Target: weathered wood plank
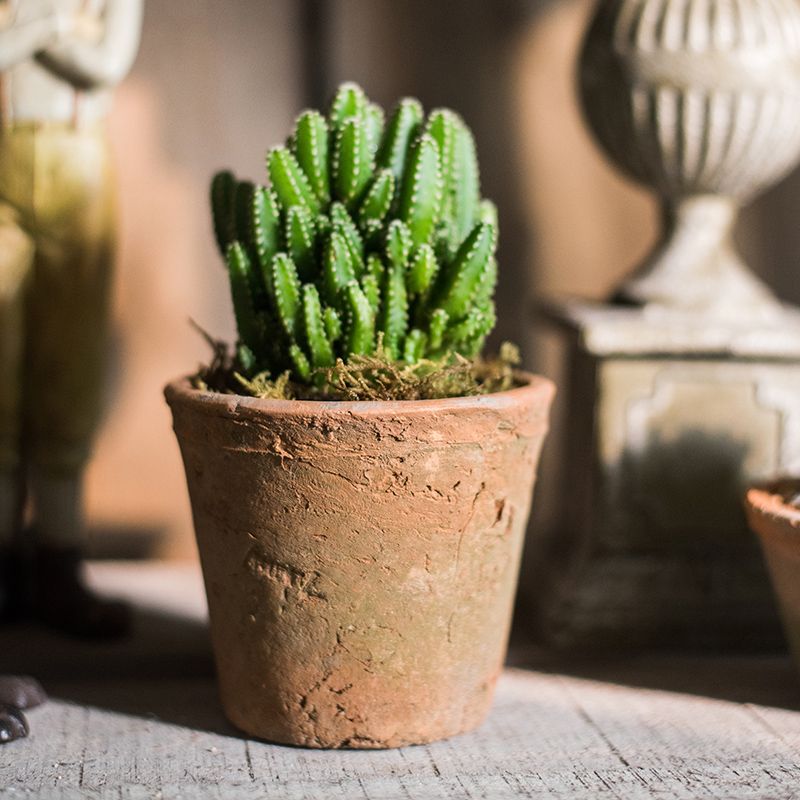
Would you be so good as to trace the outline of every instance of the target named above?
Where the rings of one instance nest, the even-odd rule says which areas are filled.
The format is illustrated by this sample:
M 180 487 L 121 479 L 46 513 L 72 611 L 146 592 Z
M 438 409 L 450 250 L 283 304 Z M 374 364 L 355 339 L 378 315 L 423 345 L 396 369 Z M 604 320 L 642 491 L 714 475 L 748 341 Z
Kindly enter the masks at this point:
M 12 652 L 49 671 L 50 702 L 29 712 L 32 737 L 0 747 L 0 800 L 39 798 L 58 800 L 226 800 L 230 798 L 292 800 L 442 800 L 528 798 L 563 800 L 712 800 L 782 800 L 800 795 L 800 716 L 795 685 L 786 684 L 786 708 L 766 706 L 522 669 L 505 670 L 491 716 L 479 730 L 430 746 L 367 752 L 327 752 L 284 747 L 246 739 L 222 717 L 208 661 L 207 640 L 198 630 L 204 611 L 196 573 L 171 581 L 160 565 L 159 574 L 139 581 L 123 567 L 114 568 L 125 595 L 143 598 L 136 640 L 119 645 L 86 648 L 29 632 L 4 634 Z M 747 672 L 746 660 L 720 659 L 718 669 L 746 676 L 751 683 L 731 696 L 758 697 L 758 673 Z M 659 679 L 656 660 L 648 662 L 647 678 L 651 685 L 674 686 L 669 676 Z M 707 676 L 712 662 L 706 657 L 696 660 L 697 669 Z M 664 659 L 665 671 L 675 670 L 675 659 Z M 52 658 L 65 658 L 61 674 Z M 693 660 L 687 656 L 682 667 L 691 672 Z M 781 705 L 781 692 L 773 692 L 774 705 Z M 82 670 L 84 661 L 91 661 L 94 669 Z M 691 689 L 688 677 L 679 685 Z
M 132 800 L 143 797 L 186 798 L 264 797 L 306 800 L 421 798 L 428 799 L 537 797 L 548 798 L 790 798 L 800 785 L 797 744 L 800 740 L 800 713 L 510 669 L 501 679 L 497 703 L 485 725 L 478 731 L 425 747 L 373 752 L 325 752 L 282 747 L 130 714 L 55 700 L 31 712 L 32 738 L 0 749 L 0 797 L 94 798 Z M 176 706 L 197 701 L 198 691 L 182 691 L 179 681 L 168 686 Z
M 800 769 L 797 758 L 797 750 L 767 727 L 754 711 L 757 707 L 705 698 L 564 679 L 569 692 L 586 715 L 586 721 L 598 730 L 623 763 L 653 789 L 660 784 L 667 796 L 720 798 L 735 797 L 776 797 L 789 786 L 800 786 Z M 792 720 L 800 720 L 798 712 L 783 712 Z M 782 776 L 776 778 L 771 769 L 780 766 Z

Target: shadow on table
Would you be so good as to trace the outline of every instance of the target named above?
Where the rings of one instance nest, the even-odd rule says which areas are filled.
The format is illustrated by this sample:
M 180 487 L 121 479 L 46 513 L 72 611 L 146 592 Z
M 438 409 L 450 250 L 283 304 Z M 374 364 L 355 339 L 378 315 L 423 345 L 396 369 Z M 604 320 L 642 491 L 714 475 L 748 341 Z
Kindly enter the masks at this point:
M 121 641 L 105 643 L 78 640 L 61 635 L 34 624 L 22 624 L 5 627 L 0 632 L 0 673 L 33 675 L 41 682 L 50 697 L 112 711 L 185 726 L 218 734 L 241 736 L 224 718 L 219 703 L 207 623 L 178 615 L 135 608 L 133 633 Z
M 570 676 L 607 683 L 695 695 L 742 703 L 750 703 L 800 711 L 800 676 L 787 652 L 773 652 L 717 653 L 709 651 L 684 652 L 664 651 L 640 651 L 597 653 L 558 652 L 534 644 L 526 632 L 514 626 L 506 664 L 513 667 Z
M 168 613 L 135 608 L 133 630 L 129 636 L 113 642 L 98 642 L 73 638 L 47 629 L 35 623 L 23 623 L 3 627 L 0 631 L 0 672 L 35 674 L 41 681 L 78 682 L 124 680 L 155 680 L 159 679 L 213 677 L 214 671 L 207 624 L 202 621 Z
M 195 619 L 138 608 L 135 612 L 134 633 L 126 639 L 112 643 L 81 642 L 33 625 L 8 626 L 0 630 L 0 673 L 35 675 L 52 697 L 111 711 L 229 736 L 243 737 L 223 716 L 219 702 L 207 624 Z M 560 654 L 536 646 L 518 626 L 513 632 L 507 664 L 516 668 L 572 676 L 596 681 L 790 709 L 800 711 L 800 682 L 787 653 L 725 655 L 658 652 L 598 655 Z

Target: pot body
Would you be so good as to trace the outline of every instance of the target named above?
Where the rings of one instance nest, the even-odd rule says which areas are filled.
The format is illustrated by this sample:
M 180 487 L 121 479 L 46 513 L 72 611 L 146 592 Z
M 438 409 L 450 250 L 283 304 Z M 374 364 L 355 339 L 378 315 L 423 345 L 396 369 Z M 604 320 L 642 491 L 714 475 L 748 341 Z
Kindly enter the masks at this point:
M 752 488 L 748 491 L 745 501 L 745 508 L 750 526 L 757 534 L 762 545 L 788 642 L 796 665 L 800 671 L 800 509 L 787 504 L 786 497 L 800 493 L 800 479 L 785 479 Z
M 231 721 L 246 732 L 271 741 L 314 747 L 382 748 L 434 741 L 477 727 L 488 713 L 505 652 L 521 548 L 553 386 L 545 379 L 525 375 L 526 386 L 479 398 L 407 402 L 326 402 L 262 400 L 197 391 L 184 379 L 165 389 L 184 461 L 209 605 L 211 631 L 224 710 Z

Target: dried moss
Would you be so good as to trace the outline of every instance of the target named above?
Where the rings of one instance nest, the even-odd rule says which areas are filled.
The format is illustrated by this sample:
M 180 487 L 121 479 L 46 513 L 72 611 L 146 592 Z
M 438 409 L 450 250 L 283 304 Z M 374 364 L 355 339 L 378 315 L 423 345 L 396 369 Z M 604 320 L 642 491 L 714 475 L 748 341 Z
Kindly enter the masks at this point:
M 249 395 L 264 399 L 290 399 L 290 392 L 289 383 L 290 371 L 285 371 L 275 380 L 271 380 L 268 373 L 259 373 L 251 379 L 248 379 L 237 372 L 234 372 L 234 377 L 245 391 Z
M 514 371 L 520 361 L 518 347 L 507 342 L 501 346 L 499 354 L 495 358 L 469 360 L 457 354 L 448 354 L 438 361 L 424 360 L 411 364 L 391 359 L 384 347 L 378 347 L 375 355 L 353 355 L 346 364 L 340 359 L 331 367 L 315 371 L 316 386 L 307 386 L 292 382 L 288 370 L 274 379 L 266 371 L 247 377 L 235 364 L 227 346 L 201 330 L 212 349 L 213 355 L 209 365 L 200 367 L 193 379 L 193 385 L 200 389 L 261 398 L 367 401 L 437 399 L 488 394 L 506 390 L 515 386 Z

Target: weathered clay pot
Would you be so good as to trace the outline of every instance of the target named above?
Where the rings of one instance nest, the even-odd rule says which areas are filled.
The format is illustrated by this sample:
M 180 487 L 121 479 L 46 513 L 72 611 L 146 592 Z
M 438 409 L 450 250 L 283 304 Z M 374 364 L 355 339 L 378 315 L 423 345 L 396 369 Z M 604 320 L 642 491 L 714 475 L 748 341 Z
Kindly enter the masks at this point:
M 246 732 L 273 741 L 315 747 L 383 748 L 434 741 L 477 727 L 488 712 L 505 651 L 521 547 L 553 386 L 544 379 L 524 374 L 525 386 L 485 397 L 409 402 L 331 402 L 263 400 L 195 391 L 185 379 L 166 388 L 184 461 L 209 605 L 212 636 L 224 709 L 231 721 Z
M 745 508 L 750 526 L 757 533 L 763 549 L 777 599 L 784 628 L 796 665 L 800 670 L 800 509 L 787 504 L 788 499 L 800 493 L 800 479 L 784 479 L 751 488 L 746 495 Z

